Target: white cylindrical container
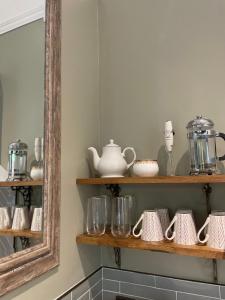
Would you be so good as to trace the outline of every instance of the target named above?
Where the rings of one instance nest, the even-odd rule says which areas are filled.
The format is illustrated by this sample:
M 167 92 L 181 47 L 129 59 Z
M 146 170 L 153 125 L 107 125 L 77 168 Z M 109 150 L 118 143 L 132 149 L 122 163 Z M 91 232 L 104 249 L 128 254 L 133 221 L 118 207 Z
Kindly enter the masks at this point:
M 144 177 L 152 177 L 157 176 L 159 171 L 159 167 L 157 161 L 155 160 L 151 160 L 145 159 L 147 160 L 136 160 L 133 166 L 133 173 L 135 176 Z

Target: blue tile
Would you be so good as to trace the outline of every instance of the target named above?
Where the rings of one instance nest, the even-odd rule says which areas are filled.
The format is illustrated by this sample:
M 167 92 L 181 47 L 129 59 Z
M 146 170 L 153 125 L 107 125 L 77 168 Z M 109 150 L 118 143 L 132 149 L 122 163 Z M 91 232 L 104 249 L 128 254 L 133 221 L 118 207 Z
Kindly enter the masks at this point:
M 176 292 L 172 291 L 163 290 L 152 287 L 143 286 L 139 285 L 121 282 L 120 285 L 120 293 L 123 294 L 139 297 L 142 297 L 147 299 L 156 300 L 176 300 Z
M 116 269 L 104 268 L 103 271 L 103 278 L 105 279 L 114 280 L 132 283 L 136 284 L 140 284 L 148 286 L 155 286 L 155 276 L 153 275 L 146 274 L 129 271 L 117 270 Z
M 119 292 L 119 281 L 110 280 L 106 279 L 103 279 L 103 289 L 104 291 L 108 291 Z
M 219 298 L 215 298 L 204 296 L 195 295 L 191 294 L 179 293 L 177 295 L 177 300 L 219 300 Z
M 219 287 L 218 285 L 203 283 L 176 279 L 157 276 L 156 277 L 156 287 L 171 290 L 187 293 L 211 297 L 220 298 Z

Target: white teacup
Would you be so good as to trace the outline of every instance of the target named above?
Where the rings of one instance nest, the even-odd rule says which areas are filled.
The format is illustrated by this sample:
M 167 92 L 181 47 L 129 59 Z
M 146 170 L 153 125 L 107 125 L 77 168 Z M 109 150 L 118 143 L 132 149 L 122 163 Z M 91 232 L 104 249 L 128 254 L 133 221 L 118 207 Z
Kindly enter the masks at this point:
M 11 227 L 11 215 L 10 208 L 8 207 L 0 207 L 0 229 L 6 229 Z
M 14 230 L 18 230 L 29 229 L 30 225 L 29 218 L 28 208 L 26 207 L 16 207 L 14 213 L 13 221 L 12 225 L 12 229 Z
M 161 225 L 159 216 L 157 210 L 147 210 L 149 211 L 144 211 L 136 224 L 133 229 L 133 235 L 136 237 L 140 237 L 141 235 L 141 239 L 145 241 L 150 241 L 152 242 L 161 241 L 164 239 Z M 135 235 L 135 231 L 138 226 L 141 222 L 142 221 L 142 227 L 137 235 L 136 233 Z
M 200 243 L 207 243 L 208 246 L 217 249 L 225 249 L 225 212 L 219 211 L 213 211 L 208 217 L 205 222 L 204 224 L 199 231 L 197 236 Z M 202 241 L 200 238 L 201 233 L 206 229 L 207 228 L 205 237 Z
M 42 208 L 34 208 L 33 216 L 31 226 L 31 231 L 42 231 Z
M 165 236 L 167 240 L 174 240 L 175 243 L 183 245 L 193 245 L 197 244 L 197 234 L 192 212 L 191 210 L 178 210 L 175 215 L 168 228 L 166 229 Z M 174 225 L 174 230 L 171 237 L 169 237 L 170 231 L 173 225 Z

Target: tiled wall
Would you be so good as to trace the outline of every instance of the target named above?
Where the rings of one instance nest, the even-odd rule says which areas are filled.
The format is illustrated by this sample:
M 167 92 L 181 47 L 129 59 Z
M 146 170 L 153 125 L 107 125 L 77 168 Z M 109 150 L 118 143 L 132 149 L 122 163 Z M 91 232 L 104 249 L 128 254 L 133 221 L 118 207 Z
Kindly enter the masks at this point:
M 99 270 L 83 282 L 73 289 L 70 293 L 58 299 L 65 300 L 116 300 L 116 296 L 120 295 L 135 300 L 147 299 L 150 300 L 213 300 L 225 299 L 225 286 L 218 285 L 170 278 L 129 271 L 113 269 L 105 267 Z
M 102 300 L 102 274 L 103 270 L 101 269 L 100 269 L 85 280 L 72 289 L 70 292 L 59 298 L 57 299 L 60 300 Z

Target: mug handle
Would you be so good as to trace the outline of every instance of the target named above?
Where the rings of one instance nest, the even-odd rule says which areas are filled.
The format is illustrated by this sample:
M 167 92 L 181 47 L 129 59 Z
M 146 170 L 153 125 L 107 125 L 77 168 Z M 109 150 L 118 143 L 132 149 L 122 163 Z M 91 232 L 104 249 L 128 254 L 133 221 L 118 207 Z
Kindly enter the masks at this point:
M 220 132 L 217 132 L 216 136 L 222 138 L 225 142 L 225 134 Z M 225 155 L 224 155 L 220 157 L 218 157 L 219 161 L 224 161 L 225 159 Z
M 130 147 L 126 147 L 123 151 L 122 154 L 123 158 L 125 156 L 125 152 L 128 150 L 132 151 L 134 156 L 134 157 L 131 163 L 127 164 L 127 169 L 131 168 L 129 167 L 132 166 L 134 162 L 136 159 L 136 153 L 134 149 L 135 148 Z
M 135 226 L 133 228 L 132 233 L 134 237 L 140 237 L 143 231 L 141 228 L 138 234 L 135 234 L 135 231 L 142 220 L 143 220 L 144 215 L 142 212 L 142 214 Z
M 200 237 L 201 232 L 203 231 L 206 226 L 208 226 L 210 219 L 209 217 L 208 217 L 205 222 L 204 224 L 200 229 L 197 235 L 197 238 L 200 243 L 205 243 L 207 242 L 209 238 L 209 234 L 207 233 L 204 240 L 201 240 Z
M 168 228 L 166 229 L 165 234 L 166 239 L 171 241 L 172 240 L 174 239 L 176 234 L 175 231 L 173 232 L 171 237 L 168 236 L 168 234 L 171 228 L 176 221 L 177 220 L 177 216 L 174 216 L 174 217 L 170 224 Z

